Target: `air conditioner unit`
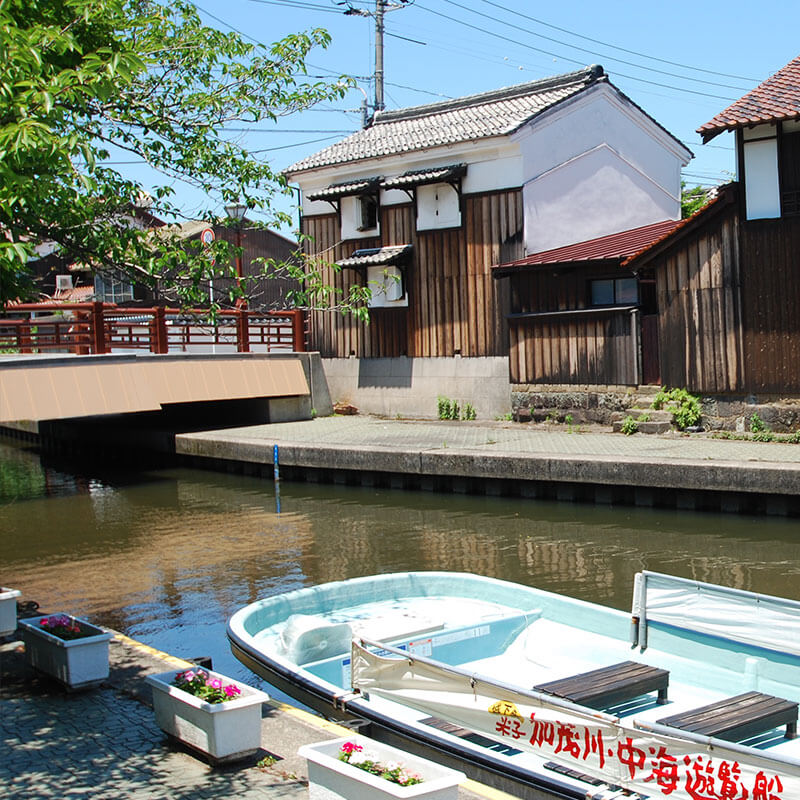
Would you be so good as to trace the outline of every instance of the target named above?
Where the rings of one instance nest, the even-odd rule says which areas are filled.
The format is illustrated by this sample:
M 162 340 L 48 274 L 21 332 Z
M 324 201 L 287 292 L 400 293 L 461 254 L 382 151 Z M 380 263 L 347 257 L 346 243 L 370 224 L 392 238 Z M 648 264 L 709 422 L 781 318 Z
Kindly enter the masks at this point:
M 56 291 L 67 291 L 73 288 L 73 280 L 71 275 L 56 275 Z

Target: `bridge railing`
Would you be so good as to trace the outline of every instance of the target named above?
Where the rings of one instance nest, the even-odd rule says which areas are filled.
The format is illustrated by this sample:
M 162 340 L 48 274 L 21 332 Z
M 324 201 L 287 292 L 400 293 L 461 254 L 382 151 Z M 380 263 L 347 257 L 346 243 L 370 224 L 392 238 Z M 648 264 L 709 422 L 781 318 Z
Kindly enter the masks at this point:
M 184 352 L 290 352 L 301 352 L 307 350 L 307 333 L 305 316 L 301 310 L 259 311 L 244 309 L 218 311 L 214 320 L 205 309 L 147 308 L 120 308 L 111 304 L 91 303 L 18 304 L 7 307 L 6 312 L 14 317 L 0 317 L 0 350 L 24 353 L 68 352 L 84 354 L 99 354 L 133 349 L 147 350 L 153 353 Z

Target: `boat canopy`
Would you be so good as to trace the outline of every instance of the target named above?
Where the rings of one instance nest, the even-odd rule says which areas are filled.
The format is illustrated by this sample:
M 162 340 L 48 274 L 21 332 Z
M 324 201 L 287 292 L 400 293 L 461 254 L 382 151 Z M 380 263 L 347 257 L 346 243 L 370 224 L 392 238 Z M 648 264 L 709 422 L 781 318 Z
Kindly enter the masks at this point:
M 800 602 L 647 571 L 635 575 L 632 612 L 634 623 L 632 634 L 632 645 L 647 648 L 647 627 L 654 623 L 723 638 L 753 646 L 800 656 Z

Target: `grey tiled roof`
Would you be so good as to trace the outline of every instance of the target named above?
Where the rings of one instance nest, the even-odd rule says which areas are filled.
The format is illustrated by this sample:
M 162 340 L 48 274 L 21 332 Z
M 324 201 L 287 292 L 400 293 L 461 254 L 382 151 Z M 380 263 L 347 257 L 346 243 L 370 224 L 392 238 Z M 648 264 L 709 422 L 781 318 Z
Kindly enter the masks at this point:
M 308 200 L 333 200 L 343 197 L 356 195 L 372 191 L 376 192 L 380 183 L 381 178 L 378 176 L 360 180 L 334 184 L 316 193 L 308 195 Z
M 386 246 L 378 248 L 360 249 L 354 251 L 350 258 L 341 259 L 337 262 L 339 266 L 356 268 L 370 266 L 384 266 L 401 263 L 409 257 L 413 249 L 411 244 L 406 245 Z
M 602 67 L 594 66 L 582 70 L 546 79 L 447 101 L 403 109 L 376 113 L 371 125 L 287 168 L 284 172 L 291 174 L 321 167 L 398 154 L 465 141 L 510 134 L 530 119 L 604 77 Z
M 437 168 L 409 171 L 395 178 L 383 180 L 381 186 L 385 189 L 403 189 L 433 183 L 438 183 L 450 181 L 463 177 L 466 173 L 467 165 L 462 163 Z

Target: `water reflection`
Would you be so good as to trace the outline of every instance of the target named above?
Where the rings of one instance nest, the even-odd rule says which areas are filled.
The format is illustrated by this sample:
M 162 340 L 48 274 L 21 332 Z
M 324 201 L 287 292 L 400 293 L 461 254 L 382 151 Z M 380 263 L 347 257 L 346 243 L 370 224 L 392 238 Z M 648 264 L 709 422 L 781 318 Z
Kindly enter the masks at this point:
M 628 609 L 634 572 L 646 568 L 799 599 L 800 544 L 797 521 L 598 507 L 481 497 L 446 496 L 303 484 L 282 484 L 282 514 L 276 515 L 272 483 L 254 478 L 180 469 L 121 472 L 73 470 L 40 462 L 38 456 L 16 445 L 0 445 L 0 529 L 5 552 L 0 583 L 14 586 L 49 610 L 70 610 L 181 655 L 210 655 L 235 672 L 224 638 L 224 622 L 238 608 L 261 597 L 300 586 L 380 572 L 414 569 L 456 570 L 494 576 Z

